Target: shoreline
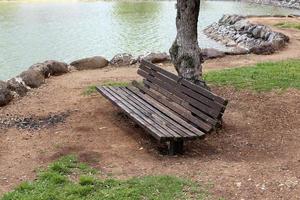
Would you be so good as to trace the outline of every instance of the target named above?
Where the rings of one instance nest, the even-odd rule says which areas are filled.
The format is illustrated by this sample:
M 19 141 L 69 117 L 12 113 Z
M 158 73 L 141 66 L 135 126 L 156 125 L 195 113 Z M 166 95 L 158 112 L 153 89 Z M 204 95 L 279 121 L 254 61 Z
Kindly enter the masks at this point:
M 300 19 L 300 14 L 298 15 L 292 14 L 288 14 L 290 15 L 240 15 L 246 18 L 251 20 L 253 18 L 271 18 L 286 19 L 290 20 L 291 19 Z M 222 50 L 216 49 L 218 51 L 225 53 L 226 56 L 235 55 L 239 55 L 239 53 L 230 52 L 230 48 L 227 50 Z M 17 74 L 14 76 L 3 79 L 0 79 L 0 81 L 6 81 L 17 76 Z M 2 2 L 15 2 L 15 1 L 2 1 L 0 0 L 0 4 Z M 138 55 L 135 59 L 138 59 L 139 56 L 143 56 L 142 55 Z M 129 53 L 130 55 L 130 52 L 122 52 L 125 53 Z M 50 60 L 57 60 L 54 58 Z M 205 49 L 211 49 L 209 48 L 202 48 Z M 75 1 L 79 1 L 81 0 L 73 0 Z M 275 27 L 272 27 L 272 29 L 275 29 Z M 58 61 L 61 62 L 65 62 L 63 61 Z M 32 0 L 35 1 L 37 1 L 36 0 Z M 156 52 L 159 53 L 159 51 Z M 121 53 L 116 54 L 117 55 Z M 26 70 L 25 68 L 24 72 Z M 48 0 L 44 0 L 46 1 Z M 57 0 L 53 0 L 55 1 Z M 67 1 L 69 0 L 65 0 Z M 212 48 L 214 49 L 216 48 Z M 244 54 L 243 52 L 242 54 Z M 72 62 L 71 60 L 70 62 Z M 35 64 L 34 62 L 33 64 Z M 37 0 L 38 1 L 40 0 Z
M 51 76 L 58 76 L 76 70 L 86 70 L 106 68 L 114 69 L 123 66 L 131 68 L 135 68 L 141 58 L 146 58 L 155 63 L 164 63 L 161 65 L 172 70 L 173 67 L 170 61 L 169 55 L 165 53 L 152 53 L 137 57 L 125 53 L 123 54 L 117 54 L 112 60 L 108 61 L 103 57 L 97 56 L 78 60 L 70 63 L 66 63 L 52 60 L 41 63 L 34 64 L 27 70 L 14 78 L 8 79 L 6 87 L 4 84 L 4 91 L 6 89 L 7 101 L 4 105 L 8 104 L 13 98 L 17 98 L 25 96 L 27 92 L 33 88 L 38 88 Z M 283 60 L 286 59 L 300 58 L 300 48 L 299 50 L 300 42 L 300 31 L 293 29 L 282 29 L 273 26 L 279 22 L 292 21 L 298 22 L 300 21 L 298 17 L 258 17 L 252 16 L 247 18 L 251 23 L 258 24 L 265 24 L 268 26 L 272 26 L 272 30 L 286 35 L 290 38 L 290 42 L 283 48 L 269 55 L 260 55 L 244 52 L 234 52 L 236 53 L 219 51 L 215 49 L 207 49 L 208 54 L 205 62 L 203 66 L 204 71 L 208 70 L 214 70 L 242 66 L 254 64 L 259 62 Z M 216 63 L 221 63 L 216 67 L 215 68 Z M 0 83 L 5 84 L 1 79 Z M 43 77 L 40 76 L 39 73 L 41 73 Z

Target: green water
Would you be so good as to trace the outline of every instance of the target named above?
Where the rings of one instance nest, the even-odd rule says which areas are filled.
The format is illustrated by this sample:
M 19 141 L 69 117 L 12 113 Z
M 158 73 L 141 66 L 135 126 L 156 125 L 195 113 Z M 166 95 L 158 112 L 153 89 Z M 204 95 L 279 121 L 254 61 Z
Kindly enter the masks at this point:
M 154 1 L 140 2 L 101 1 L 79 2 L 44 2 L 24 3 L 20 2 L 0 3 L 0 79 L 6 79 L 16 75 L 34 63 L 49 59 L 53 59 L 68 62 L 80 58 L 97 55 L 103 55 L 109 59 L 114 55 L 118 53 L 127 52 L 136 55 L 151 51 L 168 51 L 174 38 L 176 33 L 175 24 L 175 1 Z M 259 15 L 266 14 L 300 14 L 299 11 L 275 7 L 229 1 L 202 1 L 199 22 L 199 39 L 201 47 L 225 48 L 223 46 L 205 37 L 202 33 L 202 29 L 213 22 L 218 20 L 223 14 L 255 14 Z

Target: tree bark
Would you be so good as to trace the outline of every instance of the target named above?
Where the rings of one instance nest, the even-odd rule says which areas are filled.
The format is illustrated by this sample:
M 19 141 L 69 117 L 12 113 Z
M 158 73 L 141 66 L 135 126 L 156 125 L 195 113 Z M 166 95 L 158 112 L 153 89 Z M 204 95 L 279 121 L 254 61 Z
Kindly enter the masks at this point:
M 200 0 L 177 0 L 177 15 L 176 19 L 177 35 L 169 51 L 171 56 L 172 63 L 173 63 L 180 77 L 186 79 L 195 83 L 200 84 L 206 86 L 202 79 L 202 67 L 201 63 L 203 62 L 201 51 L 198 45 L 198 39 L 197 28 L 198 20 L 200 5 Z

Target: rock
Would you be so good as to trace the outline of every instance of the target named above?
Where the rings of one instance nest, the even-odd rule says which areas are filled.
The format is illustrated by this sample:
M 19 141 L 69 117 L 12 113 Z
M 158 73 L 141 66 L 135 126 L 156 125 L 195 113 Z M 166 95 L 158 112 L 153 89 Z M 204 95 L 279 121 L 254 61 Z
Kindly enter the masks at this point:
M 274 40 L 281 40 L 285 42 L 289 42 L 289 37 L 281 33 L 276 32 L 272 32 L 271 35 L 270 33 L 267 39 L 268 42 L 272 42 Z
M 50 76 L 56 76 L 64 74 L 68 72 L 68 64 L 65 64 L 67 63 L 51 60 L 49 60 L 42 63 L 38 63 L 33 65 L 28 69 L 32 69 L 38 71 L 46 78 Z
M 263 39 L 264 40 L 265 39 L 265 35 L 269 32 L 269 29 L 267 28 L 262 28 L 259 38 Z
M 226 44 L 227 47 L 235 47 L 237 44 L 235 41 L 231 40 L 229 40 Z
M 155 53 L 151 52 L 153 53 L 149 53 L 142 56 L 139 56 L 138 60 L 140 61 L 142 59 L 146 60 L 153 63 L 160 63 L 164 62 L 169 61 L 171 60 L 170 56 L 166 53 Z
M 246 40 L 247 38 L 247 34 L 242 34 L 244 35 L 241 35 L 236 39 L 236 43 L 240 43 Z
M 77 71 L 77 70 L 74 66 L 68 65 L 68 71 L 71 72 Z
M 23 72 L 18 76 L 24 81 L 24 82 L 26 85 L 32 88 L 37 88 L 42 85 L 45 81 L 45 77 L 39 72 L 35 70 L 31 69 L 28 70 Z
M 261 33 L 262 29 L 262 27 L 260 26 L 255 26 L 257 27 L 253 29 L 252 33 L 253 37 L 257 39 L 260 38 Z
M 210 59 L 223 57 L 225 56 L 225 52 L 212 48 L 205 48 L 201 50 L 202 55 L 204 60 L 206 60 Z
M 96 56 L 94 57 L 86 58 L 74 61 L 70 63 L 70 65 L 75 67 L 78 70 L 83 70 L 96 69 L 100 69 L 105 67 L 108 66 L 108 62 L 104 57 L 100 56 Z
M 68 73 L 68 65 L 67 63 L 51 60 L 47 60 L 49 61 L 45 61 L 44 63 L 48 68 L 50 72 L 50 75 L 54 76 L 58 76 L 63 74 Z
M 8 86 L 8 90 L 9 88 L 10 90 L 15 92 L 20 96 L 25 96 L 29 89 L 28 88 L 24 82 L 20 77 L 15 77 L 17 78 L 13 78 L 7 81 Z
M 244 48 L 239 47 L 235 47 L 233 50 L 225 52 L 226 55 L 242 55 L 250 53 L 249 52 L 249 50 Z
M 131 54 L 125 53 L 120 53 L 122 54 L 118 54 L 114 56 L 110 62 L 112 65 L 119 66 L 126 66 L 131 65 L 136 63 L 137 61 Z
M 47 78 L 51 75 L 50 70 L 46 64 L 44 63 L 37 63 L 28 68 L 39 72 L 45 77 L 43 78 Z
M 250 24 L 250 22 L 246 20 L 241 20 L 236 23 L 234 25 L 235 30 L 240 31 L 247 30 L 249 28 Z
M 226 23 L 227 19 L 231 16 L 229 15 L 224 14 L 220 20 L 217 22 L 220 24 Z
M 256 46 L 255 46 L 249 50 L 252 52 L 252 53 L 262 55 L 268 55 L 273 54 L 276 50 L 272 44 L 271 43 L 267 43 L 262 45 Z
M 8 84 L 6 82 L 2 81 L 0 81 L 0 107 L 3 106 L 7 105 L 13 98 L 13 96 L 11 92 L 8 88 Z
M 242 20 L 246 18 L 245 17 L 240 15 L 232 15 L 229 21 L 229 24 L 233 25 L 234 24 L 237 22 Z

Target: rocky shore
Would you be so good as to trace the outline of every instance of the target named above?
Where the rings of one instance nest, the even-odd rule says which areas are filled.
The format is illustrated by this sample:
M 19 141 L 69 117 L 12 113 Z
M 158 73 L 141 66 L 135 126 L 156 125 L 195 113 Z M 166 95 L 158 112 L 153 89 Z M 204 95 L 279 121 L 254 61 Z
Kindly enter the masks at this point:
M 214 23 L 206 28 L 204 32 L 208 37 L 213 39 L 224 44 L 229 47 L 233 47 L 239 52 L 244 53 L 267 54 L 271 54 L 283 48 L 289 41 L 289 37 L 281 33 L 273 31 L 270 27 L 260 24 L 254 24 L 249 21 L 246 17 L 237 15 L 224 15 L 218 22 Z
M 41 63 L 37 63 L 29 67 L 28 69 L 17 76 L 6 81 L 0 81 L 0 107 L 7 105 L 11 101 L 15 98 L 21 97 L 25 96 L 30 89 L 37 88 L 44 84 L 46 79 L 52 76 L 57 76 L 65 74 L 75 70 L 85 70 L 100 69 L 108 66 L 117 67 L 132 65 L 137 63 L 142 59 L 144 59 L 154 63 L 169 61 L 171 59 L 167 53 L 148 53 L 144 55 L 139 56 L 135 59 L 131 54 L 125 53 L 115 55 L 109 62 L 106 58 L 101 56 L 97 56 L 81 59 L 74 61 L 69 64 L 62 62 L 53 60 L 49 60 Z
M 37 88 L 44 84 L 46 79 L 52 76 L 58 76 L 72 71 L 81 70 L 101 69 L 108 66 L 115 67 L 129 66 L 138 63 L 142 58 L 153 63 L 160 63 L 170 61 L 170 56 L 166 53 L 152 53 L 154 52 L 136 57 L 132 56 L 131 54 L 125 53 L 115 55 L 110 61 L 101 56 L 92 57 L 76 60 L 68 64 L 68 63 L 58 61 L 50 60 L 32 65 L 28 69 L 17 76 L 6 81 L 0 81 L 0 107 L 5 106 L 15 98 L 21 97 L 25 96 L 27 92 L 33 88 Z M 224 44 L 224 45 L 232 47 L 233 50 L 227 51 L 222 51 L 211 48 L 201 49 L 202 55 L 205 60 L 223 57 L 227 55 L 238 55 L 251 53 L 260 54 L 271 54 L 281 49 L 288 43 L 289 39 L 287 36 L 281 33 L 275 32 L 269 27 L 264 25 L 251 23 L 247 19 L 247 17 L 235 15 L 224 15 L 219 21 L 207 27 L 204 31 L 207 36 Z
M 252 3 L 263 4 L 267 5 L 271 5 L 280 7 L 284 7 L 296 9 L 300 9 L 300 0 L 242 0 L 244 1 Z

